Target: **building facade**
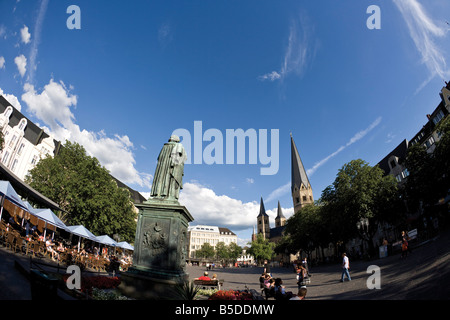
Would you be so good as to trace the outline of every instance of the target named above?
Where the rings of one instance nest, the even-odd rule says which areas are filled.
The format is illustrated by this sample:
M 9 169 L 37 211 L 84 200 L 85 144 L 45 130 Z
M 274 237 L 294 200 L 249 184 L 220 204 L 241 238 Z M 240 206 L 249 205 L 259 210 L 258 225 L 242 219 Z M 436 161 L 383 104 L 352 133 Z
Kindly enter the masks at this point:
M 4 140 L 3 148 L 0 153 L 0 162 L 13 174 L 23 182 L 31 169 L 42 159 L 48 156 L 57 156 L 61 150 L 62 146 L 61 142 L 54 139 L 41 128 L 32 122 L 13 106 L 2 96 L 0 96 L 0 129 L 3 134 Z M 133 204 L 140 203 L 146 200 L 140 193 L 126 185 L 111 175 L 120 188 L 127 188 L 130 192 Z
M 196 251 L 200 249 L 206 243 L 210 244 L 215 250 L 218 243 L 222 241 L 225 245 L 229 245 L 232 243 L 237 243 L 237 235 L 229 229 L 216 226 L 200 225 L 194 226 L 188 226 L 188 238 L 189 250 L 188 254 L 189 260 L 197 259 L 196 255 Z

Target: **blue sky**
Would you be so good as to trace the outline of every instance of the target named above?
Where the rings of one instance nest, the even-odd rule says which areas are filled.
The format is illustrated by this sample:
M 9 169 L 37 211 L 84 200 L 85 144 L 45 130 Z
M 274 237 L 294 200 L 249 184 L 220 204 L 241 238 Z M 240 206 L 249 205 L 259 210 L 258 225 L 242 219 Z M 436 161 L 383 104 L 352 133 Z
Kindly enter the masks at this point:
M 194 121 L 201 121 L 203 130 L 216 129 L 225 137 L 226 129 L 262 129 L 279 131 L 279 171 L 273 175 L 260 175 L 261 163 L 246 164 L 189 164 L 185 166 L 184 188 L 180 200 L 194 216 L 196 223 L 230 227 L 244 242 L 249 239 L 258 213 L 260 196 L 264 199 L 269 215 L 275 218 L 278 199 L 287 217 L 293 213 L 290 191 L 290 131 L 292 133 L 309 176 L 316 200 L 320 197 L 322 190 L 333 182 L 339 168 L 353 159 L 361 158 L 374 165 L 406 138 L 410 140 L 426 121 L 426 117 L 439 103 L 439 90 L 450 77 L 448 62 L 450 48 L 448 16 L 450 2 L 441 0 L 343 1 L 149 1 L 117 2 L 95 1 L 13 0 L 0 2 L 0 93 L 32 120 L 45 128 L 61 141 L 67 139 L 79 142 L 118 178 L 143 194 L 148 194 L 160 149 L 175 129 L 184 128 L 194 135 Z M 70 15 L 66 11 L 71 4 L 81 9 L 81 29 L 68 29 L 66 23 Z M 373 14 L 365 12 L 371 4 L 380 8 L 381 29 L 369 29 L 365 23 Z M 210 143 L 203 141 L 202 150 Z

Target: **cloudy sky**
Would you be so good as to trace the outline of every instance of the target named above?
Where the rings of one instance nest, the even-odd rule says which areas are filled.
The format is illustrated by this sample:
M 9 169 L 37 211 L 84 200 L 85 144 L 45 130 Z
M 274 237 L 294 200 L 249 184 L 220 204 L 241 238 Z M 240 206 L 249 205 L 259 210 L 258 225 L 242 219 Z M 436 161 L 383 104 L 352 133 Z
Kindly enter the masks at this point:
M 375 165 L 404 139 L 411 139 L 426 121 L 426 117 L 439 103 L 439 90 L 450 77 L 449 58 L 449 22 L 450 2 L 441 0 L 343 1 L 255 1 L 102 1 L 9 0 L 0 2 L 0 92 L 18 109 L 61 141 L 68 139 L 80 143 L 116 177 L 145 195 L 149 193 L 159 151 L 175 129 L 190 134 L 182 138 L 191 151 L 189 164 L 185 165 L 184 188 L 179 199 L 195 218 L 194 224 L 207 224 L 228 227 L 239 235 L 241 245 L 249 240 L 259 209 L 260 197 L 264 199 L 269 215 L 274 219 L 278 200 L 288 218 L 293 212 L 290 191 L 290 132 L 294 138 L 309 176 L 316 200 L 334 180 L 338 169 L 351 160 L 361 158 Z M 254 135 L 242 150 L 229 139 L 226 132 L 239 129 Z M 79 16 L 67 7 L 74 4 L 80 9 Z M 67 27 L 77 21 L 81 29 Z M 269 166 L 271 174 L 262 174 Z

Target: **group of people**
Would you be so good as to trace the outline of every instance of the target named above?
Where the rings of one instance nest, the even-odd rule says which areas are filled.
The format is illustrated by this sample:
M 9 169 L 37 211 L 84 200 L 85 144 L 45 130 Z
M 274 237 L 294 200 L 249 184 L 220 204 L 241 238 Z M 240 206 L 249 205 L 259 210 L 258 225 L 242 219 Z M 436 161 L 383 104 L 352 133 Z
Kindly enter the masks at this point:
M 77 245 L 69 244 L 69 240 L 58 236 L 56 242 L 52 235 L 43 233 L 38 230 L 37 226 L 32 224 L 28 219 L 23 224 L 16 221 L 16 217 L 11 215 L 5 210 L 2 219 L 2 224 L 4 224 L 6 232 L 14 230 L 22 237 L 25 242 L 25 245 L 29 245 L 35 241 L 38 243 L 43 243 L 46 251 L 48 255 L 53 261 L 71 263 L 77 259 L 84 258 L 98 259 L 103 258 L 108 265 L 114 266 L 114 269 L 121 270 L 132 264 L 132 255 L 127 254 L 125 251 L 118 255 L 110 250 L 105 245 L 101 249 L 93 243 L 87 247 L 82 245 L 80 249 Z M 63 253 L 67 253 L 69 257 L 69 261 L 65 261 Z
M 290 291 L 286 291 L 286 289 L 281 278 L 277 278 L 273 277 L 270 270 L 270 266 L 266 260 L 264 263 L 264 267 L 263 272 L 260 277 L 260 285 L 267 299 L 269 297 L 273 297 L 277 300 L 303 300 L 306 296 L 307 291 L 305 279 L 310 276 L 309 271 L 307 268 L 306 258 L 303 263 L 296 265 L 296 277 L 298 286 L 297 295 Z
M 208 273 L 209 272 L 205 271 L 203 276 L 199 276 L 201 277 L 194 279 L 197 280 L 202 280 L 206 281 L 213 280 L 217 280 L 217 275 L 215 274 L 213 274 L 212 278 L 210 278 Z

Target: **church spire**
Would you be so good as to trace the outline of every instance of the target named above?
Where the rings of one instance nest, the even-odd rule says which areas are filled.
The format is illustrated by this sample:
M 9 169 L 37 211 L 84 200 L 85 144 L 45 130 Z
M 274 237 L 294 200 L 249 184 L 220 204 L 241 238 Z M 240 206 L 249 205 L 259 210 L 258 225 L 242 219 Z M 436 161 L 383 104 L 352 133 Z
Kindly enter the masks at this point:
M 276 216 L 275 220 L 275 225 L 276 227 L 280 227 L 285 225 L 286 219 L 284 215 L 283 214 L 281 206 L 279 201 L 278 202 L 277 218 Z
M 258 230 L 258 234 L 262 234 L 264 239 L 268 239 L 270 236 L 270 230 L 269 217 L 266 213 L 262 197 L 261 198 L 260 207 L 260 211 L 258 216 L 257 217 Z
M 311 184 L 310 183 L 296 146 L 291 133 L 291 188 L 294 206 L 294 213 L 298 212 L 302 207 L 308 204 L 313 204 L 314 202 Z
M 260 211 L 258 217 L 269 216 L 266 213 L 262 197 L 261 196 L 260 205 Z
M 304 167 L 302 162 L 291 132 L 290 137 L 291 135 L 291 190 L 293 193 L 296 186 L 300 190 L 302 183 L 306 188 L 310 187 L 309 179 L 308 178 Z

